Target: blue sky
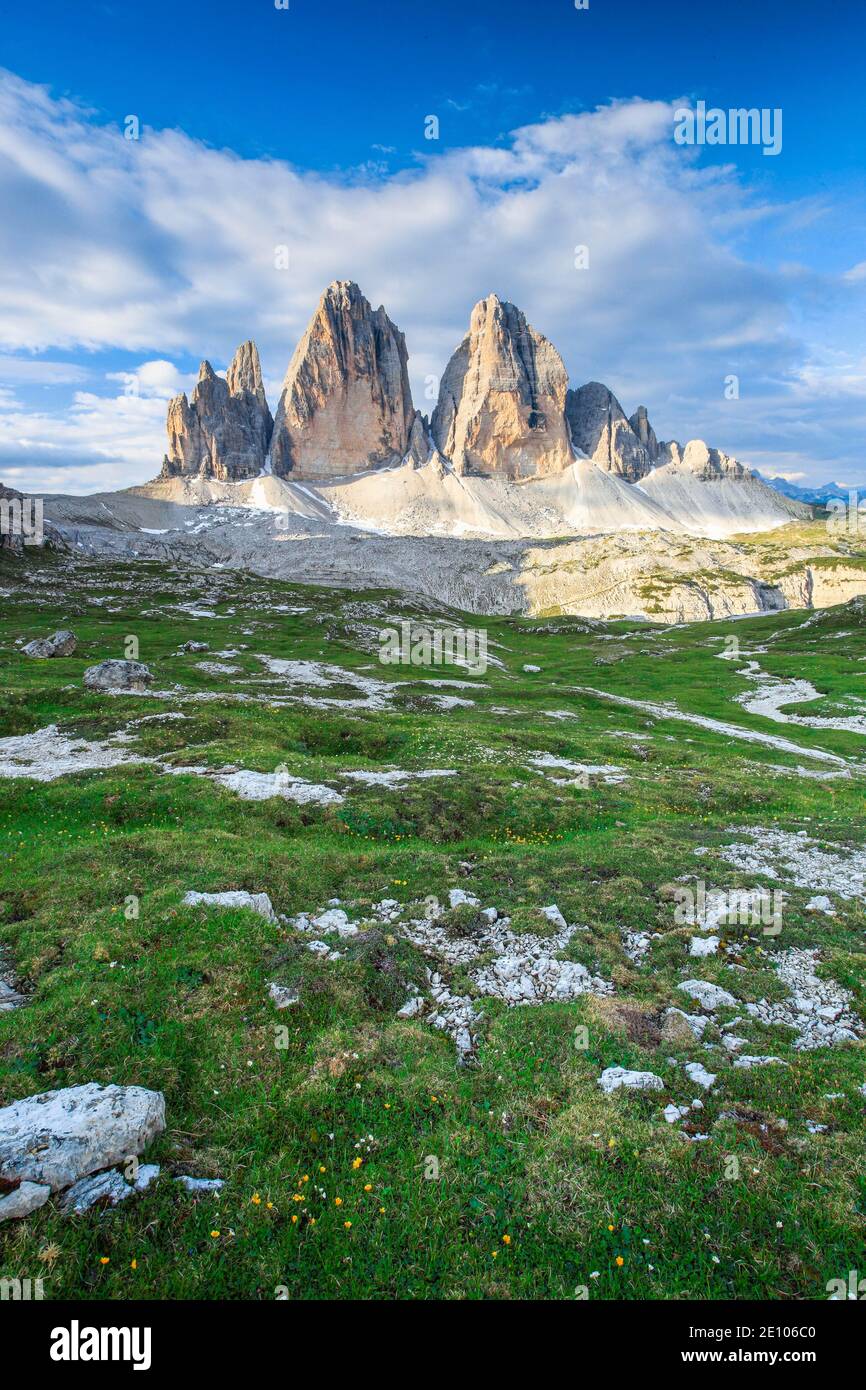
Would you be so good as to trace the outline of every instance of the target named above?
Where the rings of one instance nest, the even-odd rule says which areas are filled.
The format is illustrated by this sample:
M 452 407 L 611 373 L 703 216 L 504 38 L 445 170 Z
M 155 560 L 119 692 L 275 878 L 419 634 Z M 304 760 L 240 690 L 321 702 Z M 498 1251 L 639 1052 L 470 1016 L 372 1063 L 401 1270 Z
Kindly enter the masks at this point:
M 690 7 L 665 0 L 591 0 L 587 11 L 566 0 L 406 3 L 399 0 L 291 0 L 285 12 L 268 3 L 47 3 L 4 13 L 0 58 L 0 255 L 0 478 L 22 487 L 85 491 L 143 481 L 160 467 L 165 399 L 191 383 L 201 355 L 223 369 L 239 340 L 252 335 L 260 344 L 271 396 L 325 283 L 351 277 L 406 331 L 416 404 L 429 410 L 428 389 L 463 332 L 473 303 L 492 289 L 518 303 L 562 351 L 574 385 L 593 376 L 609 382 L 629 411 L 642 400 L 663 438 L 701 436 L 759 467 L 811 481 L 866 479 L 866 195 L 863 172 L 866 11 L 856 0 L 837 0 L 825 13 L 810 0 L 765 0 Z M 775 158 L 749 146 L 678 149 L 672 139 L 674 107 L 702 99 L 709 105 L 782 108 L 784 144 Z M 740 400 L 725 400 L 721 383 L 732 372 L 740 377 Z M 273 248 L 289 246 L 289 272 L 274 272 Z M 127 115 L 140 118 L 141 140 L 122 140 Z M 574 269 L 574 245 L 589 245 L 589 270 Z M 425 140 L 425 117 L 439 119 L 439 140 Z

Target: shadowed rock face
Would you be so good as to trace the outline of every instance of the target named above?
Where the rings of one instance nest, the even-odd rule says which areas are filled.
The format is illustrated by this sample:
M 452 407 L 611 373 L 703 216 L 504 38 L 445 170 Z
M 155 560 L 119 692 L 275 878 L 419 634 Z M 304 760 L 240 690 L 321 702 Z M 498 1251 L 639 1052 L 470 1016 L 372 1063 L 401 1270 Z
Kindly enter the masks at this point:
M 162 477 L 201 475 L 227 481 L 257 476 L 264 469 L 272 428 L 272 419 L 265 395 L 258 352 L 254 342 L 248 341 L 239 347 L 224 379 L 215 374 L 209 362 L 202 362 L 198 381 L 189 402 L 185 393 L 170 401 L 167 422 L 169 450 L 163 464 Z
M 494 475 L 514 479 L 559 472 L 573 461 L 564 414 L 568 378 L 561 357 L 551 343 L 528 324 L 521 310 L 492 294 L 474 306 L 468 333 L 453 355 L 442 378 L 438 402 L 432 418 L 432 437 L 440 453 L 451 460 L 457 472 Z
M 651 454 L 636 432 L 613 393 L 600 382 L 590 382 L 580 388 L 568 391 L 566 409 L 573 444 L 604 470 L 631 481 L 638 480 L 647 474 L 652 466 Z M 650 434 L 645 409 L 643 420 Z
M 641 404 L 629 419 L 629 425 L 641 444 L 647 452 L 651 461 L 655 462 L 658 457 L 660 448 L 658 439 L 649 421 L 647 408 Z
M 416 409 L 409 434 L 406 455 L 415 467 L 422 467 L 428 460 L 433 450 L 430 439 L 430 430 L 428 418 Z
M 374 311 L 355 283 L 340 281 L 328 287 L 289 365 L 275 420 L 271 450 L 273 472 L 279 476 L 321 480 L 350 475 L 402 459 L 407 452 L 415 418 L 408 377 L 405 338 L 381 307 Z

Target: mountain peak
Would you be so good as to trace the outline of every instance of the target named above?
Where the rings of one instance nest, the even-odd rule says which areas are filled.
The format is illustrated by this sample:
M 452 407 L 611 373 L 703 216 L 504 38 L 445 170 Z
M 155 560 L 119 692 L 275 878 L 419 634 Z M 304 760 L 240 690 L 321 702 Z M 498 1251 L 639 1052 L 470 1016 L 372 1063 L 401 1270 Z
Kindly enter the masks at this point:
M 258 350 L 254 341 L 248 340 L 239 346 L 227 371 L 227 382 L 230 393 L 234 396 L 240 396 L 247 392 L 256 398 L 262 406 L 267 406 Z
M 580 454 L 604 472 L 635 483 L 660 466 L 703 479 L 749 477 L 749 472 L 734 459 L 700 441 L 660 443 L 643 404 L 628 418 L 611 389 L 596 379 L 569 390 L 565 367 L 556 347 L 529 323 L 521 308 L 491 290 L 472 307 L 468 330 L 442 373 L 438 400 L 429 423 L 414 410 L 409 383 L 405 338 L 381 305 L 374 310 L 355 280 L 336 279 L 325 288 L 287 369 L 275 422 L 268 408 L 258 350 L 252 338 L 240 344 L 223 378 L 204 359 L 190 400 L 183 394 L 171 401 L 168 412 L 169 451 L 163 466 L 163 476 L 199 474 L 224 479 L 246 478 L 263 472 L 270 452 L 271 471 L 277 476 L 324 480 L 354 475 L 409 458 L 418 467 L 436 453 L 456 471 L 516 480 L 563 472 Z
M 579 388 L 568 391 L 566 409 L 573 444 L 602 469 L 631 481 L 637 481 L 648 473 L 652 465 L 651 454 L 626 416 L 618 400 L 607 386 L 597 381 L 590 381 Z
M 230 365 L 225 379 L 215 373 L 209 361 L 202 362 L 197 383 L 189 401 L 185 393 L 173 399 L 168 406 L 167 428 L 170 450 L 163 461 L 162 477 L 198 475 L 226 480 L 255 476 L 263 470 L 272 426 L 272 418 L 266 401 L 257 347 L 249 339 L 239 347 Z
M 405 457 L 415 413 L 409 385 L 405 339 L 382 307 L 375 310 L 353 281 L 335 281 L 326 289 L 288 367 L 275 420 L 271 450 L 273 470 L 277 475 L 321 479 L 357 473 Z
M 647 408 L 640 404 L 634 413 L 629 419 L 629 425 L 641 444 L 647 452 L 651 461 L 655 462 L 659 453 L 659 441 L 649 421 Z
M 563 470 L 572 461 L 564 413 L 568 376 L 556 348 L 530 325 L 519 308 L 491 293 L 473 307 L 468 332 L 452 357 L 441 380 L 439 398 L 432 419 L 432 435 L 439 452 L 452 461 L 457 472 L 488 473 L 510 478 L 529 477 Z

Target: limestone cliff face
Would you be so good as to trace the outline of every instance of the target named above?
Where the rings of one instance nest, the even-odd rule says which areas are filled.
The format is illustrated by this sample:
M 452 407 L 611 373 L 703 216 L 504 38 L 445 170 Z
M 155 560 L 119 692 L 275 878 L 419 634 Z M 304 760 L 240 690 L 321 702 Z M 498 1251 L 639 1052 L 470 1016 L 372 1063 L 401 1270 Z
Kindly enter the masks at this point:
M 566 414 L 573 444 L 602 469 L 631 481 L 637 481 L 649 472 L 653 462 L 649 449 L 641 440 L 612 392 L 600 382 L 590 382 L 581 387 L 567 391 Z M 644 421 L 648 425 L 644 409 Z
M 342 281 L 328 287 L 289 365 L 275 419 L 271 450 L 273 472 L 279 476 L 322 480 L 355 474 L 405 457 L 415 419 L 408 377 L 405 338 L 381 307 L 374 311 L 355 283 Z
M 239 347 L 224 379 L 217 376 L 207 360 L 201 364 L 199 378 L 190 401 L 183 393 L 169 403 L 167 423 L 169 450 L 163 463 L 162 477 L 201 475 L 227 481 L 258 476 L 264 469 L 273 423 L 265 395 L 258 352 L 254 342 L 248 341 Z
M 564 413 L 568 374 L 554 345 L 531 327 L 520 310 L 492 294 L 473 308 L 468 334 L 454 353 L 442 378 L 438 402 L 431 421 L 434 444 L 459 473 L 478 473 L 516 479 L 558 472 L 570 464 L 573 459 Z

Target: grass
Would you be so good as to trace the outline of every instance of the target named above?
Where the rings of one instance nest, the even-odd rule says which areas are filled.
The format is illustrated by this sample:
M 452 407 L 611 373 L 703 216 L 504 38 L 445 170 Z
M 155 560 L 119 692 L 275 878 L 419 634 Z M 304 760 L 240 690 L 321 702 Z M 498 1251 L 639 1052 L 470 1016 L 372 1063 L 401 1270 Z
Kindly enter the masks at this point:
M 2 562 L 0 739 L 52 724 L 97 741 L 141 716 L 182 712 L 186 718 L 137 725 L 135 752 L 180 764 L 275 770 L 344 788 L 340 805 L 242 801 L 213 781 L 141 764 L 40 782 L 4 779 L 0 827 L 0 947 L 28 996 L 27 1007 L 0 1017 L 0 1102 L 90 1080 L 150 1086 L 165 1092 L 168 1127 L 145 1156 L 164 1167 L 159 1183 L 117 1209 L 64 1219 L 53 1202 L 24 1221 L 0 1225 L 0 1277 L 44 1277 L 48 1298 L 272 1299 L 284 1287 L 292 1298 L 555 1298 L 632 1299 L 823 1298 L 826 1283 L 862 1263 L 866 1194 L 862 1169 L 864 1045 L 795 1053 L 784 1030 L 767 1030 L 764 1047 L 791 1062 L 787 1069 L 733 1070 L 718 1052 L 662 1039 L 659 1024 L 685 970 L 730 985 L 721 960 L 688 961 L 688 931 L 673 923 L 667 884 L 698 873 L 717 886 L 754 886 L 716 857 L 735 827 L 776 825 L 851 849 L 864 845 L 863 778 L 817 781 L 778 771 L 805 759 L 575 692 L 579 685 L 674 706 L 861 760 L 863 737 L 847 731 L 782 728 L 734 703 L 747 686 L 739 662 L 715 659 L 731 634 L 772 674 L 809 678 L 824 697 L 807 708 L 821 715 L 862 710 L 866 626 L 857 604 L 831 610 L 665 629 L 577 620 L 484 619 L 491 651 L 501 660 L 474 689 L 453 691 L 474 705 L 440 710 L 417 678 L 466 674 L 378 666 L 375 630 L 418 612 L 393 594 L 346 595 L 232 574 L 30 557 Z M 373 931 L 331 963 L 312 956 L 299 934 L 248 912 L 184 908 L 187 889 L 267 891 L 279 913 L 318 912 L 334 897 L 357 904 L 353 920 L 385 896 L 404 904 L 460 885 L 513 917 L 515 931 L 539 931 L 538 907 L 556 901 L 568 921 L 586 925 L 565 952 L 615 984 L 615 995 L 521 1009 L 486 999 L 476 1067 L 458 1068 L 450 1037 L 395 1013 L 408 992 L 424 985 L 424 957 L 394 930 Z M 824 969 L 849 989 L 863 1017 L 863 900 L 839 901 L 833 919 L 804 911 L 809 892 L 792 890 L 780 940 L 732 929 L 741 998 L 777 997 L 768 949 L 820 945 Z M 165 697 L 101 696 L 81 686 L 86 666 L 123 652 L 131 635 Z M 287 682 L 269 677 L 256 655 L 329 662 L 347 672 L 343 686 L 296 692 L 336 704 L 286 703 Z M 724 1071 L 693 1126 L 711 1138 L 691 1143 L 660 1115 L 667 1101 L 689 1104 L 696 1091 L 670 1057 Z M 626 783 L 568 787 L 528 766 L 529 753 L 623 767 Z M 665 1095 L 601 1094 L 596 1078 L 610 1064 L 655 1071 L 665 1078 Z M 388 789 L 341 782 L 344 770 L 454 768 L 459 776 Z M 71 625 L 81 643 L 75 657 L 42 663 L 22 657 L 15 642 Z M 354 708 L 357 674 L 397 683 L 385 708 Z M 178 1171 L 225 1179 L 220 1196 L 190 1197 L 169 1179 Z M 641 966 L 623 954 L 623 930 L 659 932 Z M 297 988 L 301 1004 L 278 1014 L 266 994 L 271 979 Z M 239 674 L 212 676 L 198 666 L 226 648 Z M 457 938 L 477 929 L 472 912 L 456 912 L 448 927 Z M 210 644 L 207 654 L 178 653 L 188 639 Z M 179 604 L 216 613 L 194 619 Z

